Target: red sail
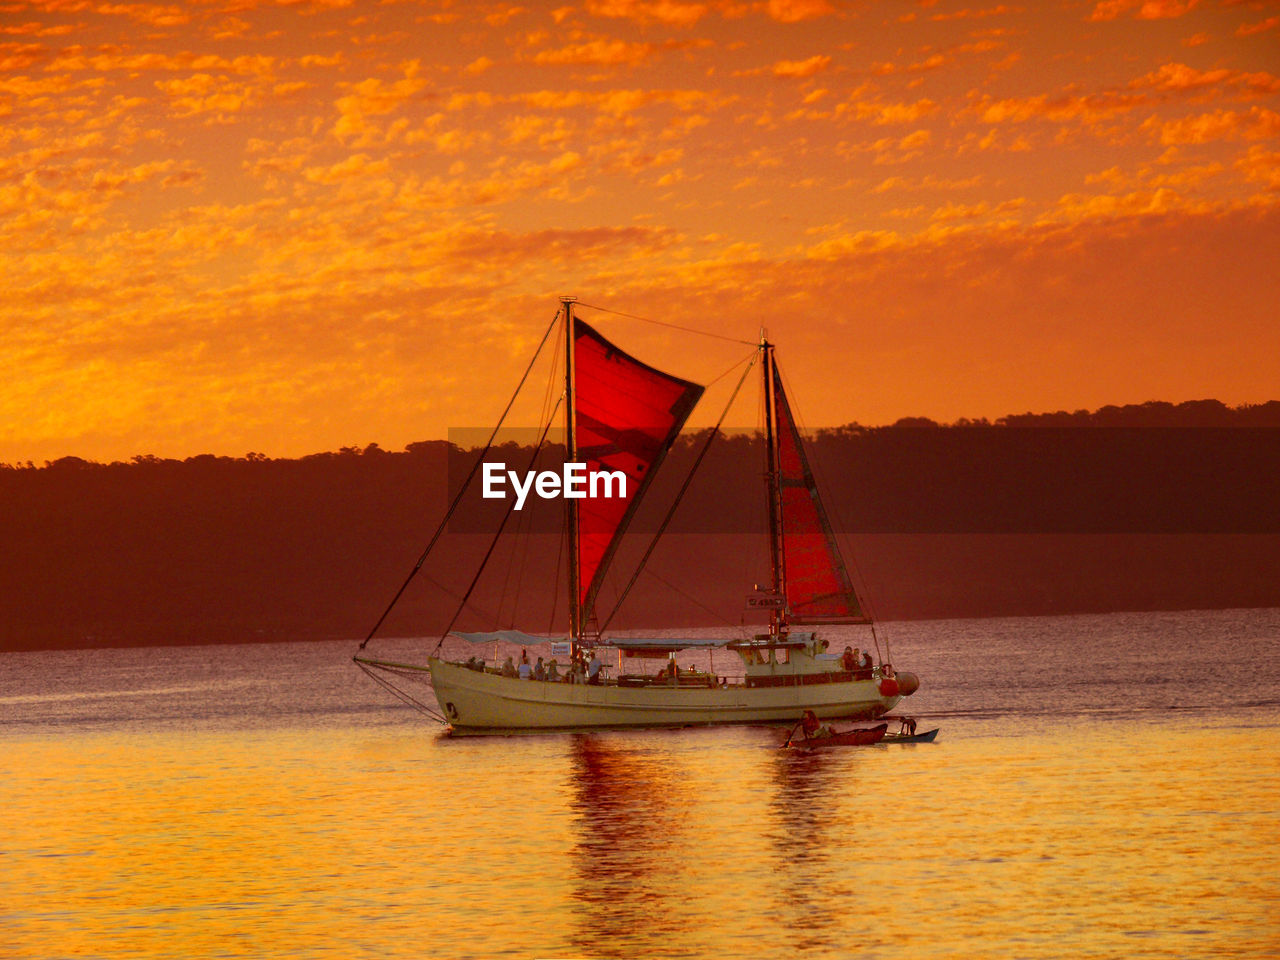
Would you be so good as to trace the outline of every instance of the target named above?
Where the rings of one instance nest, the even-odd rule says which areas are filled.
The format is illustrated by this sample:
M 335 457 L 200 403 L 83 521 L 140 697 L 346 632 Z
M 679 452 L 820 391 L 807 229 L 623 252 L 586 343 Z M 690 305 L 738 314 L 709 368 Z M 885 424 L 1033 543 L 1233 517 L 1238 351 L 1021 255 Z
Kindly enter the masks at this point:
M 625 496 L 597 496 L 579 500 L 579 603 L 583 624 L 590 618 L 603 578 L 619 542 L 656 471 L 702 393 L 703 387 L 654 369 L 618 349 L 587 324 L 574 319 L 575 411 L 578 462 L 585 462 L 588 475 L 596 471 L 619 471 L 626 476 Z
M 820 620 L 867 621 L 855 593 L 823 507 L 778 372 L 774 367 L 774 384 L 779 481 L 781 488 L 781 518 L 787 607 L 792 620 L 797 622 Z

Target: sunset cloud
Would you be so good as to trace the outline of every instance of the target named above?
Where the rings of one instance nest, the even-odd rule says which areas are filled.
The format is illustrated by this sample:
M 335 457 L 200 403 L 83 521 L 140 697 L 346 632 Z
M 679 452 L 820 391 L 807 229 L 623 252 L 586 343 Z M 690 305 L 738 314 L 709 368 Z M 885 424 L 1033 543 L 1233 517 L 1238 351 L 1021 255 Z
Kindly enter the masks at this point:
M 1216 395 L 1229 403 L 1273 398 L 1277 287 L 1268 252 L 1280 218 L 1280 80 L 1271 51 L 1273 12 L 1254 5 L 1126 0 L 1080 5 L 936 2 L 889 8 L 828 0 L 608 0 L 466 3 L 235 2 L 220 8 L 162 1 L 10 3 L 0 34 L 0 363 L 15 374 L 0 389 L 0 461 L 258 450 L 288 456 L 374 439 L 393 449 L 494 408 L 495 385 L 520 374 L 532 323 L 568 291 L 641 315 L 683 316 L 749 339 L 767 323 L 802 369 L 838 372 L 802 380 L 812 422 L 890 422 L 904 415 L 999 416 L 1014 410 Z M 739 358 L 685 350 L 663 333 L 629 330 L 649 356 L 667 356 L 709 381 Z
M 570 44 L 554 50 L 543 50 L 534 55 L 533 62 L 540 64 L 617 65 L 636 65 L 658 54 L 658 47 L 650 43 L 633 43 L 616 40 L 595 39 L 589 41 Z
M 1272 16 L 1252 24 L 1241 24 L 1236 31 L 1236 35 L 1240 37 L 1248 37 L 1275 30 L 1280 26 L 1280 16 Z
M 1104 0 L 1096 5 L 1090 19 L 1094 21 L 1104 21 L 1113 20 L 1124 15 L 1147 20 L 1178 18 L 1188 13 L 1199 5 L 1199 0 Z
M 1260 140 L 1280 137 L 1280 113 L 1262 107 L 1254 107 L 1247 111 L 1218 110 L 1168 121 L 1149 121 L 1144 126 L 1158 130 L 1160 143 L 1168 145 L 1183 144 L 1203 144 L 1221 140 Z
M 772 19 L 784 23 L 794 23 L 826 16 L 835 12 L 831 3 L 826 0 L 767 0 L 765 8 Z
M 937 110 L 937 103 L 927 99 L 922 99 L 911 103 L 856 102 L 852 104 L 842 104 L 837 107 L 838 112 L 851 112 L 857 119 L 869 121 L 878 125 L 890 125 L 914 123 Z
M 588 0 L 584 7 L 591 16 L 628 19 L 641 24 L 658 23 L 681 27 L 690 27 L 698 23 L 710 10 L 707 3 L 685 2 L 678 0 Z
M 785 60 L 774 63 L 771 70 L 774 75 L 781 77 L 804 78 L 811 77 L 826 70 L 830 65 L 832 60 L 830 56 L 816 55 L 800 61 Z
M 335 104 L 339 117 L 332 129 L 335 136 L 342 140 L 357 138 L 363 140 L 378 132 L 377 126 L 370 121 L 370 117 L 381 117 L 396 111 L 417 97 L 427 86 L 427 80 L 420 75 L 421 67 L 417 60 L 404 67 L 404 78 L 388 83 L 375 76 L 346 86 L 351 92 L 337 100 Z
M 1131 81 L 1130 87 L 1145 88 L 1176 93 L 1209 91 L 1219 94 L 1233 94 L 1244 97 L 1270 97 L 1280 92 L 1280 78 L 1266 71 L 1259 71 L 1250 73 L 1224 68 L 1202 71 L 1181 63 L 1166 63 L 1157 70 Z

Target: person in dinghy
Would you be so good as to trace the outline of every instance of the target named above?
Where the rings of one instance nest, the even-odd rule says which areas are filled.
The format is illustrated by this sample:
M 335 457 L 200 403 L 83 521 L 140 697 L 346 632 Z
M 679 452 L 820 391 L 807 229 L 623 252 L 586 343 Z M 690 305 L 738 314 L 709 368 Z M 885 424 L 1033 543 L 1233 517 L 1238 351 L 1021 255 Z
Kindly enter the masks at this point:
M 818 739 L 829 738 L 833 736 L 833 731 L 830 726 L 821 722 L 812 709 L 806 709 L 802 715 L 801 724 L 805 739 Z

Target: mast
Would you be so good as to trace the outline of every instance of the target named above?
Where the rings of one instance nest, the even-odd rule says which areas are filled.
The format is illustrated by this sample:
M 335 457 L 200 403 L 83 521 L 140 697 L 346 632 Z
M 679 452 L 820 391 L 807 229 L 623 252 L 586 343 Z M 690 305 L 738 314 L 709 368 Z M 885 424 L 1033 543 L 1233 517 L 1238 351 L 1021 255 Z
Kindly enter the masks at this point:
M 766 447 L 766 481 L 769 518 L 769 537 L 771 568 L 771 594 L 785 606 L 770 607 L 770 633 L 776 636 L 786 623 L 785 598 L 785 548 L 783 536 L 782 494 L 778 450 L 778 437 L 775 429 L 777 400 L 774 387 L 774 347 L 767 339 L 767 334 L 762 329 L 760 346 L 764 359 L 762 370 L 764 381 Z
M 580 561 L 579 500 L 565 496 L 566 518 L 566 533 L 568 540 L 568 564 L 569 638 L 572 643 L 578 642 L 582 632 L 580 600 Z M 576 463 L 578 459 L 577 450 L 575 398 L 575 339 L 573 305 L 577 298 L 572 296 L 562 296 L 565 351 L 565 403 L 566 463 Z

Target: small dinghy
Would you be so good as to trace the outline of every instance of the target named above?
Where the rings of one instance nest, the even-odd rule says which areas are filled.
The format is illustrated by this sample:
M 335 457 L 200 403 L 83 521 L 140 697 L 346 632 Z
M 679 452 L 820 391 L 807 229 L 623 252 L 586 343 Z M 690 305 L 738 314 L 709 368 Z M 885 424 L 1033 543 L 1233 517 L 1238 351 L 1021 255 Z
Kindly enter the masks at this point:
M 887 743 L 916 743 L 933 742 L 936 738 L 940 728 L 935 728 L 930 730 L 915 734 L 907 733 L 893 734 L 885 735 L 880 742 Z
M 819 749 L 837 746 L 846 746 L 869 745 L 879 742 L 885 735 L 889 724 L 883 722 L 872 728 L 856 728 L 844 731 L 837 731 L 821 723 L 812 710 L 806 710 L 801 719 L 791 731 L 783 745 L 784 748 L 791 747 L 799 749 Z M 802 732 L 798 739 L 795 735 L 798 729 Z
M 841 732 L 833 732 L 827 736 L 801 737 L 791 739 L 786 745 L 793 748 L 804 749 L 818 749 L 839 746 L 848 746 L 869 745 L 879 742 L 884 738 L 888 724 L 882 723 L 872 728 L 857 728 Z

